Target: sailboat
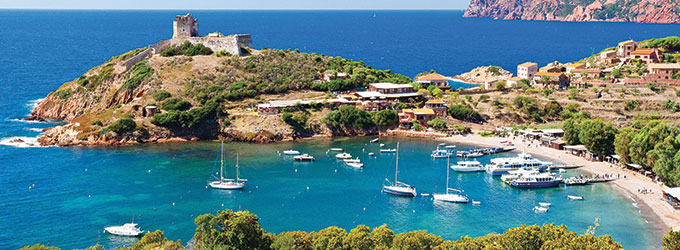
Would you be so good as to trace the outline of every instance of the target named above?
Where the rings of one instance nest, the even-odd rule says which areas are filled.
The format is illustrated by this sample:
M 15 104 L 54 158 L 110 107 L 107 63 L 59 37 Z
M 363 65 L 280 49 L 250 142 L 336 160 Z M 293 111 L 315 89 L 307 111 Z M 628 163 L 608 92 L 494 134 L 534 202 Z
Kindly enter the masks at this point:
M 219 179 L 213 176 L 218 181 L 209 182 L 209 186 L 216 189 L 224 189 L 233 190 L 240 189 L 244 188 L 247 179 L 239 179 L 239 168 L 238 161 L 239 157 L 237 152 L 237 158 L 235 167 L 236 169 L 236 179 L 225 179 L 223 175 L 224 164 L 223 141 L 220 147 L 219 155 L 220 159 L 220 174 Z
M 447 160 L 447 167 L 446 192 L 443 194 L 433 194 L 433 197 L 435 201 L 439 201 L 459 203 L 467 203 L 469 200 L 466 194 L 465 196 L 462 191 L 454 189 L 450 189 L 449 186 L 449 174 L 450 170 L 449 166 L 450 156 Z
M 390 182 L 388 178 L 384 179 L 390 184 L 388 185 L 383 185 L 382 191 L 386 193 L 395 195 L 413 197 L 417 196 L 416 188 L 408 184 L 404 183 L 398 181 L 398 169 L 399 155 L 398 153 L 399 143 L 397 143 L 396 154 L 396 162 L 395 177 L 394 182 Z

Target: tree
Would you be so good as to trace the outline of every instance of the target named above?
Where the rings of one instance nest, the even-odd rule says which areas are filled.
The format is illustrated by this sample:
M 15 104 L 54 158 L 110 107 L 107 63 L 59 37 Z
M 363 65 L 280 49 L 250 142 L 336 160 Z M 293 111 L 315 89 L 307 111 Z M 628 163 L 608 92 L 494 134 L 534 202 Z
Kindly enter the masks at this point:
M 247 211 L 240 211 L 234 212 L 230 210 L 217 211 L 217 215 L 208 214 L 200 215 L 195 219 L 196 229 L 194 236 L 195 244 L 198 249 L 224 249 L 229 250 L 268 249 L 272 243 L 269 238 L 264 236 L 264 230 L 260 227 L 257 216 Z
M 665 184 L 672 186 L 676 186 L 680 185 L 680 168 L 678 167 L 680 162 L 680 134 L 677 138 L 670 136 L 666 137 L 662 143 L 656 144 L 653 150 L 648 153 L 648 157 L 654 160 L 653 172 L 661 176 Z
M 292 127 L 294 131 L 299 134 L 303 132 L 304 131 L 307 124 L 307 117 L 304 115 L 298 114 L 294 114 L 296 115 L 286 112 L 285 111 L 282 115 L 282 120 L 287 124 Z
M 442 130 L 447 128 L 447 126 L 446 121 L 443 120 L 437 117 L 427 122 L 427 124 L 428 126 Z
M 557 116 L 563 110 L 562 107 L 557 101 L 553 100 L 549 102 L 544 106 L 544 113 L 550 116 Z
M 171 93 L 170 93 L 167 91 L 163 90 L 155 93 L 153 95 L 154 100 L 158 101 L 162 101 L 170 97 L 171 97 Z
M 564 137 L 565 142 L 569 145 L 573 145 L 580 144 L 580 140 L 579 135 L 580 135 L 579 124 L 580 120 L 577 120 L 573 118 L 572 118 L 565 120 L 565 121 L 562 126 L 562 128 L 565 132 Z
M 293 231 L 291 232 L 283 232 L 278 235 L 271 245 L 271 249 L 276 250 L 288 250 L 292 249 L 301 250 L 313 250 L 310 237 L 308 233 L 300 231 Z
M 367 129 L 376 126 L 370 114 L 367 112 L 353 106 L 341 106 L 338 110 L 330 111 L 322 120 L 323 122 L 329 125 L 334 128 L 359 129 Z
M 343 244 L 347 250 L 371 250 L 375 248 L 374 246 L 375 244 L 370 238 L 370 228 L 364 225 L 359 225 L 351 230 L 348 235 L 344 238 Z
M 395 126 L 399 124 L 399 119 L 398 114 L 395 110 L 385 109 L 387 110 L 383 110 L 373 113 L 372 118 L 372 119 L 375 124 L 376 125 L 380 127 L 390 127 Z
M 619 131 L 619 132 L 615 137 L 614 143 L 615 153 L 620 157 L 620 161 L 624 163 L 630 163 L 630 158 L 629 153 L 631 140 L 632 140 L 636 133 L 632 128 L 626 127 Z
M 483 120 L 482 116 L 476 111 L 471 108 L 470 106 L 461 104 L 457 104 L 449 107 L 448 110 L 449 115 L 454 118 L 457 119 L 461 120 L 478 122 Z
M 193 105 L 187 101 L 183 100 L 180 98 L 170 98 L 163 102 L 161 108 L 167 111 L 175 110 L 179 110 L 181 111 L 188 110 Z
M 443 243 L 443 239 L 439 236 L 431 234 L 424 230 L 419 231 L 415 231 L 404 233 L 399 234 L 394 238 L 392 247 L 393 249 L 408 250 L 428 250 Z
M 34 244 L 36 245 L 26 246 L 25 246 L 19 249 L 20 250 L 61 250 L 60 248 L 48 246 L 45 246 L 41 244 Z
M 496 81 L 494 84 L 494 85 L 496 89 L 496 90 L 501 91 L 505 91 L 506 89 L 506 82 L 504 81 Z
M 118 120 L 117 120 L 113 123 L 107 127 L 107 130 L 112 131 L 116 133 L 120 133 L 132 131 L 136 128 L 136 124 L 133 119 L 127 118 L 123 118 Z
M 432 96 L 440 98 L 443 96 L 444 92 L 439 88 L 434 88 L 431 92 Z
M 597 155 L 602 156 L 611 153 L 613 150 L 615 135 L 617 131 L 611 124 L 606 124 L 600 119 L 590 119 L 580 123 L 579 134 L 579 141 L 585 145 L 588 150 Z
M 347 236 L 347 232 L 343 229 L 333 226 L 326 228 L 321 230 L 317 233 L 313 235 L 312 244 L 313 249 L 318 250 L 326 250 L 343 249 L 344 247 L 343 242 L 346 236 Z
M 680 250 L 680 231 L 675 231 L 671 228 L 668 233 L 667 235 L 663 236 L 662 243 L 664 250 Z
M 375 248 L 375 249 L 380 250 L 386 250 L 391 248 L 393 240 L 395 236 L 395 233 L 386 225 L 381 225 L 380 227 L 374 228 L 370 235 L 370 239 L 374 242 Z

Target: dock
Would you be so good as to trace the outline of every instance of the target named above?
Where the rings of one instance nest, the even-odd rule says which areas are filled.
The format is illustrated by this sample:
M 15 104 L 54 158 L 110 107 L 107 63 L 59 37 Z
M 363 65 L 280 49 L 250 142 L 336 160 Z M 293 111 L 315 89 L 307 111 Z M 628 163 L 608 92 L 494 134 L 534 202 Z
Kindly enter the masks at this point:
M 552 165 L 551 168 L 554 169 L 574 169 L 582 167 L 584 165 L 568 164 L 562 164 L 558 165 Z

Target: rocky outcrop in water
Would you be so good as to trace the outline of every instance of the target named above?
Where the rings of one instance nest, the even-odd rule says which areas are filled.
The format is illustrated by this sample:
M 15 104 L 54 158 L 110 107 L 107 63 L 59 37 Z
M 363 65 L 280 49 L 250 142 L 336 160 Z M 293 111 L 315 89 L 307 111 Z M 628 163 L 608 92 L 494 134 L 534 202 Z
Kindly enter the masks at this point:
M 673 0 L 560 0 L 471 0 L 469 5 L 465 12 L 463 17 L 488 17 L 502 19 L 539 20 L 585 22 L 596 21 L 631 22 L 648 23 L 680 23 L 680 1 Z

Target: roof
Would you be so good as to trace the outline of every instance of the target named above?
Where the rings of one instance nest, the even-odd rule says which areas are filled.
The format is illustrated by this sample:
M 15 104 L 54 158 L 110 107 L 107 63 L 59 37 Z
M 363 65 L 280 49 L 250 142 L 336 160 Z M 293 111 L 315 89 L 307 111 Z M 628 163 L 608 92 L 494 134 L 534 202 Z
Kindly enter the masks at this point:
M 619 41 L 619 45 L 625 44 L 633 42 L 633 43 L 636 41 L 631 40 L 628 40 L 620 42 Z
M 584 73 L 582 72 L 591 73 L 600 73 L 604 72 L 600 69 L 575 69 L 570 72 L 575 73 Z
M 541 129 L 541 132 L 548 134 L 556 134 L 562 133 L 566 132 L 562 129 L 558 128 L 553 128 L 555 129 Z
M 371 83 L 370 86 L 380 89 L 386 89 L 405 88 L 413 88 L 413 86 L 409 84 L 403 84 L 385 83 Z
M 362 98 L 384 98 L 385 96 L 384 94 L 374 91 L 365 91 L 361 92 L 356 92 L 356 94 Z
M 653 69 L 680 69 L 680 64 L 676 63 L 651 63 L 647 65 L 650 70 Z
M 418 80 L 423 81 L 441 80 L 448 81 L 449 79 L 449 78 L 437 73 L 432 73 L 425 75 L 418 78 Z
M 642 169 L 642 166 L 641 166 L 637 164 L 629 163 L 625 164 L 629 167 L 637 169 Z
M 587 148 L 583 145 L 568 145 L 563 147 L 565 148 L 563 149 L 567 149 L 579 151 L 587 151 Z
M 525 78 L 519 77 L 512 77 L 507 80 L 514 81 L 519 81 Z
M 440 99 L 431 99 L 427 101 L 426 100 L 426 104 L 444 104 L 444 101 Z
M 556 73 L 550 72 L 538 72 L 534 75 L 537 76 L 549 76 L 558 77 L 562 75 L 564 74 L 562 72 L 558 73 L 554 72 Z
M 574 62 L 576 63 L 571 63 L 566 65 L 566 67 L 571 68 L 575 68 L 583 66 L 585 66 L 585 63 L 579 62 Z
M 671 196 L 672 196 L 677 199 L 680 199 L 680 187 L 676 187 L 672 188 L 664 189 L 663 192 Z
M 406 93 L 387 93 L 384 95 L 388 98 L 395 98 L 412 97 L 421 96 L 421 94 L 416 92 L 408 92 Z
M 560 69 L 556 66 L 549 65 L 547 66 L 546 66 L 539 68 L 539 72 L 544 72 L 549 70 L 558 69 Z
M 650 55 L 655 53 L 656 51 L 655 49 L 641 48 L 640 48 L 631 52 L 631 54 L 640 55 Z
M 414 113 L 417 115 L 433 115 L 435 114 L 433 110 L 431 109 L 404 109 L 401 111 L 405 112 Z
M 529 67 L 538 66 L 538 64 L 533 62 L 524 62 L 526 63 L 519 64 L 518 67 Z

